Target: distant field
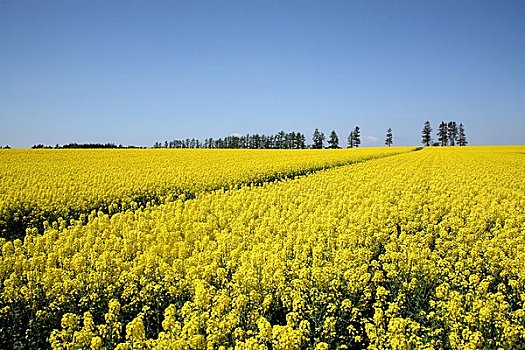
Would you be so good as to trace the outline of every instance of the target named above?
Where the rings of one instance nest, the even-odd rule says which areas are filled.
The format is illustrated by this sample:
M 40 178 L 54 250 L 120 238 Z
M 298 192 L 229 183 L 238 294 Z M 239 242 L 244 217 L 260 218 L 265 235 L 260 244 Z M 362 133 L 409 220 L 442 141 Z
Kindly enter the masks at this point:
M 42 235 L 30 230 L 23 240 L 0 239 L 0 348 L 115 349 L 521 349 L 525 343 L 525 146 L 497 147 L 435 147 L 409 153 L 410 148 L 306 151 L 106 151 L 2 151 L 2 179 L 9 179 L 11 186 L 2 183 L 11 203 L 28 186 L 38 192 L 28 202 L 40 208 L 93 207 L 92 203 L 128 203 L 136 193 L 154 192 L 162 203 L 94 215 L 83 221 L 47 226 Z M 354 163 L 291 179 L 283 178 L 349 163 Z M 12 174 L 25 172 L 29 180 L 22 180 Z M 191 198 L 176 197 L 182 193 L 193 193 Z M 66 194 L 48 198 L 49 192 Z M 238 185 L 256 182 L 261 186 Z M 230 189 L 211 191 L 222 186 Z
M 200 192 L 223 188 L 227 189 L 244 184 L 263 182 L 304 174 L 321 169 L 408 151 L 414 148 L 405 147 L 329 150 L 208 150 L 204 149 L 164 150 L 0 150 L 0 237 L 23 236 L 27 227 L 41 227 L 44 220 L 55 221 L 60 217 L 66 220 L 76 219 L 82 214 L 88 214 L 93 210 L 112 213 L 145 205 L 163 203 L 183 195 L 191 197 Z

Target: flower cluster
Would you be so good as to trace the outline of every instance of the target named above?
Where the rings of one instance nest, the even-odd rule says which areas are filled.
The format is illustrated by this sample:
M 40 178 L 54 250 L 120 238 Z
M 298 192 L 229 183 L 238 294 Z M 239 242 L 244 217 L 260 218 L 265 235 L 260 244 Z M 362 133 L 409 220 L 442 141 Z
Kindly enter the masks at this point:
M 502 147 L 431 148 L 323 171 L 293 180 L 243 186 L 237 189 L 198 193 L 194 199 L 172 201 L 160 205 L 109 215 L 102 212 L 88 216 L 88 222 L 47 228 L 43 235 L 28 233 L 24 240 L 0 241 L 0 306 L 1 348 L 30 347 L 120 349 L 515 349 L 525 343 L 525 147 Z

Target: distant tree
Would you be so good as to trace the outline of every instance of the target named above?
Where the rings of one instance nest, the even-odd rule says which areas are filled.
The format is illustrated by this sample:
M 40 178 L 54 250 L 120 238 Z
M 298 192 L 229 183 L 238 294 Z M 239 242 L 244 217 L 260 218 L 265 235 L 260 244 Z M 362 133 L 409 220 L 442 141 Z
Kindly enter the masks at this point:
M 393 143 L 393 138 L 392 129 L 390 128 L 388 128 L 385 141 L 385 145 L 389 146 L 390 147 Z
M 353 148 L 355 147 L 354 140 L 354 133 L 355 132 L 351 131 L 347 138 L 348 146 L 348 148 Z
M 340 148 L 339 145 L 339 139 L 335 131 L 336 130 L 332 130 L 329 137 L 328 144 L 329 144 L 328 148 L 337 149 L 335 148 Z
M 296 148 L 295 143 L 296 137 L 298 136 L 295 136 L 295 131 L 291 131 L 293 132 L 287 133 L 285 134 L 284 139 L 285 148 L 289 149 L 293 149 Z
M 285 132 L 281 130 L 275 136 L 275 144 L 276 148 L 280 149 L 287 148 L 286 145 L 286 134 Z
M 323 133 L 321 132 L 316 128 L 313 134 L 312 141 L 313 141 L 312 148 L 319 149 L 323 148 L 323 143 L 325 139 L 325 137 Z
M 441 146 L 447 146 L 448 140 L 448 130 L 447 123 L 446 123 L 442 121 L 439 126 L 438 133 L 437 132 L 438 140 L 439 141 Z
M 462 123 L 459 124 L 458 135 L 458 139 L 457 139 L 459 147 L 460 146 L 465 146 L 469 143 L 467 141 L 464 127 Z
M 306 146 L 306 139 L 305 135 L 301 133 L 297 133 L 297 148 L 302 149 L 304 149 Z
M 62 146 L 55 146 L 55 148 L 72 149 L 96 149 L 115 148 L 119 148 L 116 144 L 112 143 L 100 144 L 102 143 L 77 144 L 79 143 L 70 143 Z M 138 148 L 135 146 L 127 146 L 125 148 L 129 148 L 131 147 Z M 125 147 L 123 145 L 122 148 L 123 148 Z
M 450 146 L 455 146 L 455 143 L 458 137 L 458 130 L 457 125 L 455 121 L 450 121 L 448 124 L 447 128 L 448 132 L 448 142 Z
M 422 144 L 426 145 L 424 146 L 429 146 L 431 145 L 432 137 L 431 138 L 432 129 L 429 121 L 426 121 L 423 128 L 422 135 Z
M 354 147 L 359 147 L 360 143 L 361 145 L 360 134 L 360 130 L 359 126 L 357 126 L 354 128 L 353 135 L 354 143 Z

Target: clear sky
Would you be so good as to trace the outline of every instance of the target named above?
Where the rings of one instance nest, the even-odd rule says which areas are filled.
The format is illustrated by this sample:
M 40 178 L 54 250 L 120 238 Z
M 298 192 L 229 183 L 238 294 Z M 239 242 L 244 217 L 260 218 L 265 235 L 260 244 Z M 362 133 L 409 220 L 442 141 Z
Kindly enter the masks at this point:
M 310 143 L 313 130 L 317 128 L 327 134 L 334 128 L 343 141 L 355 124 L 361 127 L 364 145 L 382 145 L 387 128 L 393 128 L 395 145 L 419 145 L 422 125 L 428 119 L 435 130 L 440 120 L 464 122 L 470 144 L 525 144 L 525 1 L 216 1 L 188 1 L 0 0 L 0 144 L 27 148 L 35 144 L 106 142 L 151 146 L 156 141 L 190 138 L 222 137 L 235 133 L 257 133 L 272 134 L 280 130 L 304 132 Z

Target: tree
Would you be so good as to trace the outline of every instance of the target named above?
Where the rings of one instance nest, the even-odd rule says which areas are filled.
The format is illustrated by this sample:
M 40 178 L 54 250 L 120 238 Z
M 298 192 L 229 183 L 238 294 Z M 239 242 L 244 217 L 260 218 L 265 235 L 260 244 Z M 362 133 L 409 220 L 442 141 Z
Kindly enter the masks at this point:
M 339 148 L 339 144 L 338 146 L 339 141 L 338 137 L 335 131 L 336 130 L 332 130 L 330 134 L 330 136 L 328 141 L 329 147 L 327 148 L 332 148 L 334 149 Z
M 354 143 L 354 133 L 355 132 L 351 131 L 347 139 L 348 143 L 348 148 L 353 148 L 355 146 Z
M 462 123 L 459 124 L 458 137 L 458 145 L 461 146 L 465 146 L 469 143 L 467 141 L 464 127 Z
M 306 146 L 306 140 L 305 135 L 301 134 L 302 133 L 297 133 L 297 148 L 304 149 Z
M 390 147 L 393 143 L 393 138 L 392 129 L 390 128 L 388 128 L 385 141 L 385 145 L 389 146 Z
M 455 146 L 455 141 L 457 140 L 458 136 L 458 130 L 457 125 L 455 121 L 450 121 L 448 124 L 447 129 L 448 127 L 448 141 L 450 146 Z
M 291 132 L 286 134 L 286 142 L 287 148 L 292 149 L 293 149 L 297 148 L 296 143 L 297 137 L 295 132 Z
M 279 131 L 275 136 L 275 147 L 279 149 L 286 148 L 285 145 L 286 133 L 283 131 Z
M 319 149 L 323 148 L 323 143 L 325 139 L 325 135 L 316 128 L 313 134 L 312 140 L 313 142 L 312 148 Z
M 432 139 L 431 135 L 432 131 L 432 129 L 429 121 L 426 121 L 423 128 L 422 133 L 422 144 L 424 144 L 426 146 L 430 146 Z
M 353 132 L 354 143 L 354 147 L 359 147 L 360 143 L 361 143 L 360 136 L 360 128 L 357 126 L 356 126 Z
M 448 130 L 447 123 L 446 123 L 442 121 L 439 126 L 438 133 L 437 132 L 438 140 L 439 141 L 441 146 L 447 146 L 448 140 Z

